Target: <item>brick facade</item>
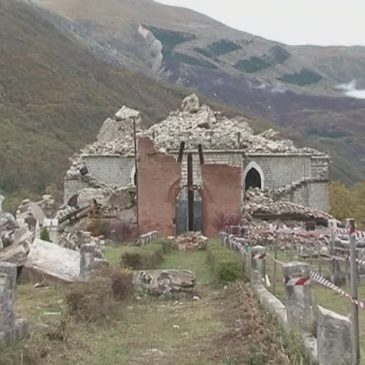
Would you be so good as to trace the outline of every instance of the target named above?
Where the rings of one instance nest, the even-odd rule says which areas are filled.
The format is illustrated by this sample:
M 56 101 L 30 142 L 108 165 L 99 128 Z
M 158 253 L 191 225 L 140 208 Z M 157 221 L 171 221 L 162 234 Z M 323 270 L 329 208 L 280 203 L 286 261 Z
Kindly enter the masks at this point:
M 218 164 L 204 164 L 202 167 L 202 172 L 203 186 L 202 190 L 203 202 L 203 233 L 210 237 L 216 236 L 219 233 L 215 224 L 217 217 L 221 215 L 230 216 L 236 216 L 240 215 L 241 205 L 241 169 L 238 167 L 233 167 L 228 165 Z
M 154 148 L 153 142 L 148 138 L 138 138 L 138 202 L 139 230 L 141 234 L 146 233 L 150 231 L 157 230 L 161 236 L 176 235 L 175 216 L 175 202 L 176 196 L 179 190 L 181 175 L 181 167 L 174 157 L 157 152 Z

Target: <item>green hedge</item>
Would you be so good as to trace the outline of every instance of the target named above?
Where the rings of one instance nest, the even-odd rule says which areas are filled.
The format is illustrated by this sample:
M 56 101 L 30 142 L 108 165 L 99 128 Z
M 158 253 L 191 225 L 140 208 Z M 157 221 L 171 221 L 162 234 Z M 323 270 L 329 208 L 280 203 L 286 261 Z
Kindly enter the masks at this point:
M 242 278 L 242 261 L 240 256 L 238 253 L 223 247 L 218 243 L 214 243 L 210 242 L 208 245 L 208 253 L 207 257 L 208 263 L 213 271 L 217 281 L 222 282 L 229 282 L 237 280 Z
M 127 248 L 125 252 L 121 255 L 121 259 L 120 263 L 123 268 L 128 268 L 134 270 L 153 269 L 163 262 L 164 246 L 160 243 L 152 243 L 142 247 L 133 247 Z

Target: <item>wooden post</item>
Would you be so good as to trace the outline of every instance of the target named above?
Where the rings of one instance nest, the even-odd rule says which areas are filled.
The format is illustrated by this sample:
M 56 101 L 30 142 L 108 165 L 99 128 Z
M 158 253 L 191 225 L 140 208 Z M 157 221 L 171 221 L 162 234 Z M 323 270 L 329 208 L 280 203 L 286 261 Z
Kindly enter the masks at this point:
M 330 233 L 330 255 L 334 255 L 335 253 L 335 234 L 334 229 L 332 226 Z
M 136 193 L 136 197 L 137 203 L 136 207 L 137 219 L 137 229 L 138 235 L 140 231 L 139 222 L 139 191 L 138 184 L 139 186 L 138 171 L 138 165 L 137 146 L 136 126 L 136 120 L 134 116 L 133 119 L 133 131 L 134 151 L 134 157 L 135 173 L 136 179 L 135 177 Z
M 194 229 L 194 200 L 193 179 L 193 158 L 192 153 L 189 153 L 188 156 L 188 225 L 189 231 L 193 231 Z
M 350 258 L 351 280 L 351 295 L 353 299 L 358 299 L 358 269 L 356 259 L 356 239 L 354 234 L 355 232 L 355 219 L 349 219 L 349 223 L 350 245 Z M 352 306 L 351 324 L 352 330 L 352 335 L 353 365 L 359 365 L 360 361 L 359 335 L 359 319 L 358 306 L 353 303 Z
M 293 251 L 294 237 L 294 233 L 292 233 L 290 241 L 290 259 L 292 262 L 294 258 L 293 257 Z
M 275 296 L 276 292 L 276 285 L 277 267 L 277 262 L 276 262 L 278 254 L 277 245 L 277 236 L 275 233 L 274 240 L 274 255 L 275 261 L 274 259 L 273 276 L 273 293 Z
M 180 163 L 181 163 L 183 159 L 183 155 L 185 146 L 185 142 L 183 141 L 181 141 L 180 146 L 177 162 Z

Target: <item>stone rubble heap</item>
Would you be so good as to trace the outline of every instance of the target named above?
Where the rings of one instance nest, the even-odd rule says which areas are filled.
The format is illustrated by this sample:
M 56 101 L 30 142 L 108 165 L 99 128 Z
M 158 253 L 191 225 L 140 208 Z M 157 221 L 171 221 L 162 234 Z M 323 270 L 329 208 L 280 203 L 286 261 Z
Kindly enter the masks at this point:
M 85 154 L 134 154 L 134 122 L 138 133 L 140 130 L 142 118 L 140 112 L 124 106 L 113 116 L 115 117 L 106 119 L 98 134 L 96 142 L 85 147 L 80 153 Z
M 2 204 L 4 197 L 0 194 L 0 262 L 4 261 L 15 264 L 17 266 L 22 266 L 26 260 L 32 240 L 34 237 L 34 232 L 30 231 L 26 223 L 16 220 L 12 214 L 2 211 Z
M 261 190 L 257 188 L 253 189 L 249 189 L 246 191 L 243 209 L 245 213 L 253 217 L 266 218 L 273 220 L 277 219 L 297 221 L 305 221 L 312 220 L 322 224 L 333 218 L 331 215 L 325 212 L 286 201 L 276 201 L 275 196 L 276 193 L 268 190 Z
M 145 130 L 141 130 L 141 113 L 125 106 L 115 114 L 113 118 L 106 119 L 98 134 L 96 142 L 85 147 L 80 153 L 72 158 L 72 165 L 67 175 L 68 178 L 78 176 L 83 165 L 82 155 L 94 154 L 105 155 L 134 155 L 134 122 L 137 136 L 147 136 L 151 138 L 160 152 L 166 152 L 179 150 L 181 140 L 185 142 L 185 149 L 196 149 L 199 143 L 205 150 L 243 150 L 247 153 L 279 153 L 298 154 L 309 153 L 315 155 L 323 155 L 322 153 L 311 148 L 296 148 L 292 140 L 279 140 L 279 132 L 270 129 L 256 136 L 250 127 L 246 119 L 242 117 L 230 119 L 218 112 L 214 111 L 206 105 L 201 105 L 197 96 L 193 94 L 183 100 L 181 109 L 173 112 L 164 120 Z
M 181 293 L 191 293 L 192 289 L 194 289 L 196 285 L 196 275 L 192 271 L 186 270 L 176 270 L 170 269 L 168 270 L 158 270 L 136 271 L 132 272 L 134 276 L 133 281 L 135 286 L 142 291 L 152 295 L 169 297 Z
M 208 238 L 202 235 L 201 232 L 191 232 L 175 237 L 169 237 L 173 247 L 178 250 L 183 251 L 188 251 L 205 250 L 207 246 L 208 240 Z

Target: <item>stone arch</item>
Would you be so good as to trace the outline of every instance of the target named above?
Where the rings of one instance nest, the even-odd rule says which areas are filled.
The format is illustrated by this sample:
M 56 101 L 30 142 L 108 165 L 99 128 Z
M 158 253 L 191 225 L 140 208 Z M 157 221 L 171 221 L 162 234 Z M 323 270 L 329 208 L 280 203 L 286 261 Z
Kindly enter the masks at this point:
M 242 185 L 244 188 L 244 190 L 246 190 L 250 187 L 257 187 L 261 189 L 261 190 L 264 189 L 265 185 L 265 181 L 264 174 L 262 168 L 255 162 L 253 161 L 248 164 L 244 170 L 242 178 Z

